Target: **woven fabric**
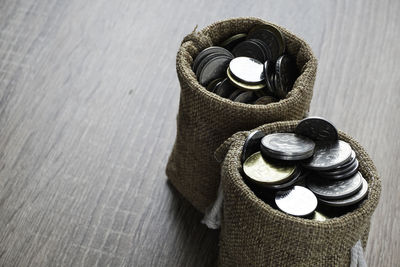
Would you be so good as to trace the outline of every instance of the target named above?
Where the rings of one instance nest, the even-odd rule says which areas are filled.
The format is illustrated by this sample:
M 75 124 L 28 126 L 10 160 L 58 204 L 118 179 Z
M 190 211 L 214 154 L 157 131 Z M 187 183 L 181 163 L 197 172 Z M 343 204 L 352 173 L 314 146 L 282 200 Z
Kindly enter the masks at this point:
M 369 231 L 370 219 L 378 203 L 381 190 L 381 183 L 375 167 L 369 156 L 357 141 L 339 130 L 339 137 L 350 144 L 357 155 L 359 162 L 359 170 L 369 185 L 368 197 L 359 205 L 357 209 L 342 216 L 322 222 L 290 216 L 274 209 L 257 197 L 244 182 L 240 172 L 241 167 L 240 156 L 245 139 L 249 132 L 240 132 L 223 144 L 217 152 L 217 158 L 221 159 L 226 152 L 222 167 L 221 176 L 224 196 L 223 209 L 223 218 L 221 227 L 219 260 L 220 266 L 349 266 L 351 259 L 351 250 L 359 239 L 365 249 Z M 272 123 L 256 128 L 268 134 L 275 132 L 293 132 L 298 121 Z
M 214 151 L 221 143 L 235 132 L 250 129 L 269 122 L 302 118 L 309 109 L 317 67 L 317 61 L 308 45 L 302 40 L 283 28 L 276 26 L 281 30 L 285 37 L 287 52 L 293 56 L 300 71 L 300 75 L 286 98 L 278 102 L 265 105 L 254 105 L 238 103 L 220 97 L 207 91 L 204 87 L 199 84 L 191 67 L 193 60 L 200 51 L 209 46 L 216 44 L 235 34 L 246 32 L 254 25 L 268 23 L 256 18 L 236 18 L 215 23 L 198 32 L 194 32 L 185 37 L 177 54 L 176 64 L 178 77 L 181 89 L 178 115 L 177 120 L 177 134 L 174 146 L 167 165 L 166 172 L 169 179 L 176 189 L 198 209 L 203 212 L 215 200 L 220 178 L 220 167 L 213 157 Z

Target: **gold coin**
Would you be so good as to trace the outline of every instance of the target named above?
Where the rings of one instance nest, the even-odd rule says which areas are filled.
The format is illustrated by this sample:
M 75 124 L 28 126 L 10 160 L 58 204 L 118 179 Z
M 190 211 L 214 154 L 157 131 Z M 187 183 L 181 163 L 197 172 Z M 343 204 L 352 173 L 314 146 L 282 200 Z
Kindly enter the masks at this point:
M 260 90 L 266 86 L 264 83 L 251 85 L 243 83 L 238 81 L 233 78 L 230 72 L 229 67 L 227 69 L 227 74 L 228 78 L 234 86 L 238 87 L 240 89 L 253 91 L 258 90 Z
M 329 218 L 328 217 L 319 212 L 315 211 L 314 213 L 313 220 L 318 221 L 325 221 Z
M 283 166 L 275 164 L 268 162 L 262 157 L 261 152 L 256 152 L 249 157 L 243 164 L 243 170 L 247 177 L 248 177 L 257 183 L 268 184 L 280 184 L 290 179 L 296 168 L 296 165 L 287 165 Z

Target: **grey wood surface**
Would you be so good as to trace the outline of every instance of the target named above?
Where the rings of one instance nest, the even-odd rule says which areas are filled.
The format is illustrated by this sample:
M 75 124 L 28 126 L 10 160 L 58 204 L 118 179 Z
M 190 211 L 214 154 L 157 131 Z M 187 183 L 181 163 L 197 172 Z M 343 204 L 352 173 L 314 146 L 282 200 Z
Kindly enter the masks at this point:
M 373 218 L 367 253 L 369 266 L 400 266 L 400 215 L 399 180 L 400 82 L 399 60 L 400 56 L 400 1 L 355 0 L 351 1 L 221 1 L 169 1 L 89 0 L 85 1 L 29 0 L 20 1 L 0 0 L 0 266 L 209 266 L 216 263 L 218 250 L 218 232 L 206 229 L 200 222 L 201 217 L 166 181 L 164 169 L 175 138 L 176 128 L 175 118 L 179 99 L 179 86 L 175 71 L 175 55 L 183 36 L 193 30 L 196 23 L 201 28 L 219 19 L 241 16 L 256 16 L 282 25 L 309 42 L 319 60 L 319 66 L 311 114 L 327 117 L 341 129 L 358 139 L 365 147 L 375 162 L 383 179 L 383 195 Z

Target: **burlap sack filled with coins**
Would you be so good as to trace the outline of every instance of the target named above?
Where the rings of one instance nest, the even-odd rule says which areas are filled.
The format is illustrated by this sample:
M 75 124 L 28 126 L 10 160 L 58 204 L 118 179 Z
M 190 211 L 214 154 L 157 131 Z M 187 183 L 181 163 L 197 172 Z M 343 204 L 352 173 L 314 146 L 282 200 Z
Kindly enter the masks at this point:
M 254 18 L 237 18 L 214 23 L 199 32 L 194 32 L 185 37 L 177 54 L 177 72 L 181 88 L 179 108 L 177 119 L 177 134 L 175 143 L 167 165 L 166 172 L 169 179 L 176 189 L 198 209 L 203 212 L 215 199 L 220 178 L 220 167 L 213 157 L 214 150 L 227 138 L 237 131 L 250 129 L 265 123 L 291 119 L 300 119 L 308 112 L 312 96 L 317 66 L 317 61 L 308 45 L 302 40 L 283 28 L 278 27 L 284 35 L 286 46 L 286 51 L 295 59 L 300 75 L 295 82 L 293 88 L 286 97 L 278 102 L 262 105 L 255 105 L 238 103 L 220 97 L 208 91 L 197 81 L 196 76 L 191 67 L 193 61 L 197 54 L 205 48 L 219 43 L 234 34 L 247 32 L 252 27 L 259 24 L 266 24 L 267 22 Z
M 222 145 L 216 152 L 216 156 L 219 160 L 223 160 L 221 176 L 224 195 L 223 212 L 223 219 L 221 227 L 219 260 L 220 266 L 349 266 L 352 248 L 358 240 L 362 240 L 362 245 L 365 249 L 368 237 L 371 216 L 377 206 L 381 189 L 380 181 L 375 166 L 364 149 L 351 137 L 339 131 L 339 138 L 349 143 L 352 148 L 356 153 L 359 161 L 359 171 L 367 181 L 369 186 L 367 198 L 354 210 L 338 217 L 322 221 L 291 216 L 271 207 L 255 195 L 245 183 L 240 171 L 242 167 L 240 159 L 244 142 L 249 132 L 239 132 Z M 293 132 L 298 122 L 293 121 L 289 122 L 278 122 L 265 125 L 258 128 L 267 134 L 277 132 Z

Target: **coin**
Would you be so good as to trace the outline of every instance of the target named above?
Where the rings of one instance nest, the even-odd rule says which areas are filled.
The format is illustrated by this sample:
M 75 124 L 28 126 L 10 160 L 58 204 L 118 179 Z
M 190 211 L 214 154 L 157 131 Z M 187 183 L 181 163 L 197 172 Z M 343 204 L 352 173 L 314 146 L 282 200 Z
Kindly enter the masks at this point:
M 219 79 L 216 79 L 212 81 L 207 85 L 206 89 L 207 91 L 214 92 L 217 87 L 218 87 L 222 80 L 222 78 L 217 78 Z
M 334 141 L 338 140 L 338 132 L 334 125 L 327 120 L 323 118 L 317 117 L 308 117 L 299 122 L 295 129 L 295 133 L 308 137 L 313 140 L 318 141 Z
M 285 50 L 285 43 L 283 35 L 277 28 L 271 25 L 267 24 L 262 24 L 264 25 L 258 25 L 254 27 L 250 30 L 248 34 L 247 39 L 258 39 L 264 42 L 268 46 L 272 53 L 272 60 L 276 60 L 279 56 L 283 54 Z
M 232 100 L 235 102 L 244 103 L 252 103 L 256 98 L 254 92 L 250 91 L 246 91 L 242 92 Z
M 355 160 L 353 164 L 343 169 L 333 171 L 333 172 L 328 171 L 324 172 L 320 172 L 319 175 L 329 179 L 344 179 L 349 177 L 355 174 L 358 170 L 359 164 L 358 160 Z
M 232 92 L 232 93 L 228 98 L 233 101 L 237 96 L 243 92 L 244 91 L 240 89 L 236 89 L 236 90 Z
M 212 80 L 226 76 L 225 75 L 227 66 L 228 66 L 231 59 L 232 58 L 230 58 L 226 56 L 218 56 L 214 58 L 213 58 L 209 61 L 206 64 L 201 70 L 201 72 L 199 76 L 198 77 L 199 81 L 203 86 L 207 86 Z
M 239 81 L 238 81 L 231 75 L 229 67 L 228 67 L 226 71 L 227 76 L 230 81 L 234 86 L 243 90 L 260 90 L 264 88 L 265 86 L 266 85 L 262 83 L 255 85 L 257 84 L 252 85 L 243 83 Z
M 352 150 L 349 144 L 341 140 L 336 141 L 338 142 L 324 142 L 320 141 L 316 143 L 314 154 L 311 160 L 303 163 L 303 166 L 310 169 L 319 170 L 330 170 L 335 168 L 339 166 L 348 161 L 351 156 Z
M 263 62 L 267 60 L 272 60 L 272 52 L 267 44 L 266 44 L 262 41 L 258 39 L 248 39 L 259 44 L 263 51 L 264 57 Z
M 265 133 L 259 130 L 258 130 L 251 132 L 247 137 L 243 146 L 241 158 L 241 162 L 243 163 L 249 156 L 255 153 L 260 150 L 261 139 L 265 136 Z
M 315 211 L 313 216 L 313 220 L 317 221 L 321 221 L 322 222 L 327 220 L 328 218 L 327 216 L 319 212 Z
M 233 53 L 235 57 L 249 57 L 263 62 L 266 56 L 265 56 L 263 48 L 259 43 L 255 42 L 252 40 L 247 40 L 240 43 L 233 48 L 232 53 Z
M 306 181 L 308 188 L 316 195 L 321 198 L 326 199 L 341 199 L 350 196 L 354 194 L 360 190 L 362 185 L 362 177 L 359 172 L 349 178 L 344 180 L 330 180 L 322 178 L 318 176 L 314 175 L 309 176 Z
M 260 152 L 256 152 L 246 159 L 243 165 L 243 171 L 248 178 L 253 182 L 261 184 L 278 184 L 283 183 L 290 179 L 296 168 L 296 165 L 286 165 L 282 166 L 265 161 Z
M 265 96 L 258 98 L 255 102 L 254 100 L 254 104 L 261 104 L 263 105 L 275 102 L 277 102 L 277 99 L 273 98 L 275 97 L 269 96 Z
M 292 133 L 274 133 L 265 136 L 261 141 L 261 149 L 262 153 L 267 155 L 273 158 L 284 160 L 299 160 L 308 158 L 312 156 L 314 152 L 315 144 L 311 139 Z
M 281 191 L 277 191 L 275 198 L 275 202 L 278 208 L 282 211 L 288 214 L 295 216 L 306 216 L 314 212 L 317 206 L 318 202 L 316 196 L 308 189 L 304 187 L 300 186 L 295 186 L 289 190 Z
M 264 81 L 264 69 L 263 64 L 259 61 L 255 59 L 247 57 L 236 57 L 230 61 L 229 65 L 230 73 L 237 80 L 243 82 L 247 84 L 258 84 Z
M 273 83 L 274 68 L 274 64 L 272 64 L 272 61 L 268 60 L 264 62 L 264 74 L 266 86 L 267 91 L 269 95 L 275 95 L 275 87 Z
M 229 98 L 229 97 L 236 89 L 229 81 L 226 77 L 225 79 L 223 79 L 216 89 L 215 88 L 214 93 L 224 98 Z
M 237 34 L 230 37 L 223 42 L 222 42 L 220 46 L 221 46 L 227 49 L 227 50 L 231 50 L 238 44 L 246 39 L 247 35 L 246 33 L 239 33 L 241 34 Z
M 233 54 L 226 49 L 218 46 L 213 46 L 206 48 L 203 50 L 198 54 L 193 62 L 192 69 L 196 74 L 198 66 L 202 60 L 206 57 L 211 54 L 218 54 L 227 55 L 227 56 L 232 58 L 234 57 Z
M 282 55 L 277 59 L 276 64 L 276 91 L 277 95 L 281 98 L 284 98 L 287 94 L 292 88 L 294 83 L 298 76 L 297 66 L 296 65 L 289 55 Z
M 368 191 L 368 184 L 366 180 L 362 177 L 362 186 L 360 190 L 355 194 L 349 197 L 344 198 L 335 200 L 330 200 L 320 199 L 320 202 L 327 205 L 332 206 L 341 207 L 345 206 L 349 206 L 357 203 L 364 199 L 367 195 Z
M 274 185 L 266 184 L 265 184 L 260 185 L 264 188 L 272 190 L 282 190 L 288 188 L 292 186 L 302 179 L 304 178 L 304 177 L 300 169 L 301 168 L 296 168 L 295 172 L 294 173 L 290 179 L 288 181 L 281 184 L 272 184 Z

